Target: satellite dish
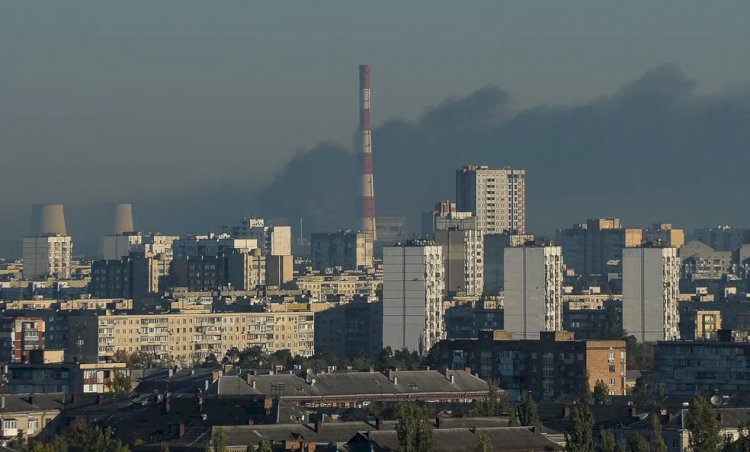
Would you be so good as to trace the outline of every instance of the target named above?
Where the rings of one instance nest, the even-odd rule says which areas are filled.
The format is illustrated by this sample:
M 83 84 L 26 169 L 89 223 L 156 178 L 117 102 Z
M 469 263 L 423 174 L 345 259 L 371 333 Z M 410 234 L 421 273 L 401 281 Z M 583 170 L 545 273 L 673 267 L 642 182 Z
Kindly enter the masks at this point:
M 721 405 L 721 398 L 717 395 L 713 395 L 710 399 L 711 404 L 715 407 L 717 407 Z

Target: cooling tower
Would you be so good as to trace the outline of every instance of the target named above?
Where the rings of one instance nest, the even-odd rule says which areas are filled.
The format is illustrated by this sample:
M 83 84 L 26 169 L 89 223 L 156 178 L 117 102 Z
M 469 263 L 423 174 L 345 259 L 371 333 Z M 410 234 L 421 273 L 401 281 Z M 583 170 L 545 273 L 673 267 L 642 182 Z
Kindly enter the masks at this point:
M 67 235 L 64 214 L 64 209 L 62 204 L 36 204 L 32 206 L 31 223 L 31 235 Z
M 112 219 L 112 234 L 123 234 L 135 231 L 132 210 L 132 204 L 128 203 L 111 203 L 107 205 L 108 217 Z

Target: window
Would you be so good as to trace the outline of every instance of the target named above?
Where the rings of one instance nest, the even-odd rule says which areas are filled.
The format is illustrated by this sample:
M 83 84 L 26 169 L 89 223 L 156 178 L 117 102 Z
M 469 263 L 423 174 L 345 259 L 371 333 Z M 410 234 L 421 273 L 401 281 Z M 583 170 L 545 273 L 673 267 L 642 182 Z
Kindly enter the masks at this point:
M 38 419 L 29 417 L 27 421 L 27 429 L 28 433 L 32 433 L 36 432 L 39 428 L 39 423 Z
M 14 419 L 5 419 L 7 420 L 3 420 L 3 428 L 4 430 L 11 429 L 16 429 L 17 427 L 17 421 Z
M 609 380 L 609 384 L 610 386 L 614 386 L 615 384 L 615 380 L 614 378 L 610 378 Z
M 608 361 L 614 361 L 615 357 L 615 356 L 614 352 L 610 352 L 609 354 L 608 352 Z

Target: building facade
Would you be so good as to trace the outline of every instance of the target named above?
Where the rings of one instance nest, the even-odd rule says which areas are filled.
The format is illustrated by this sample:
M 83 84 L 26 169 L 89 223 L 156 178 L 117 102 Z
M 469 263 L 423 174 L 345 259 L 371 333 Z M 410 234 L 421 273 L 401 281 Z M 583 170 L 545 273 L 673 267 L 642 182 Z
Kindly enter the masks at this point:
M 623 250 L 623 327 L 629 335 L 634 335 L 639 342 L 663 340 L 673 340 L 679 338 L 679 287 L 680 261 L 675 248 L 664 247 L 662 248 L 628 248 Z
M 394 350 L 406 349 L 425 353 L 438 341 L 444 337 L 444 315 L 442 303 L 442 297 L 444 286 L 444 274 L 442 248 L 433 242 L 415 241 L 401 245 L 383 248 L 383 347 L 390 347 Z
M 372 234 L 363 232 L 357 232 L 350 230 L 342 230 L 332 233 L 313 233 L 311 240 L 311 258 L 313 269 L 323 272 L 330 268 L 340 268 L 344 270 L 357 270 L 361 268 L 368 268 L 373 266 L 373 243 Z
M 460 294 L 471 296 L 478 296 L 483 293 L 484 283 L 484 244 L 481 233 L 476 229 L 440 229 L 435 231 L 435 243 L 442 247 L 442 252 L 445 274 L 445 293 Z
M 515 247 L 522 246 L 528 242 L 533 242 L 534 236 L 530 234 L 524 234 L 505 233 L 501 234 L 485 234 L 483 239 L 484 245 L 484 257 L 483 261 L 484 273 L 484 293 L 494 295 L 503 291 L 504 277 L 504 253 L 506 247 Z
M 0 321 L 0 333 L 2 338 L 0 344 L 0 362 L 10 362 L 17 363 L 28 362 L 30 358 L 30 354 L 35 350 L 43 350 L 45 347 L 45 322 L 43 318 L 39 317 L 27 316 L 29 317 L 3 317 Z
M 68 279 L 72 273 L 72 251 L 73 245 L 71 236 L 54 234 L 56 235 L 48 235 L 25 237 L 23 241 L 22 251 L 23 255 L 23 279 L 42 279 L 48 277 L 53 277 L 59 279 Z
M 486 166 L 466 165 L 456 173 L 456 202 L 458 211 L 471 212 L 477 219 L 477 228 L 484 233 L 500 233 L 510 231 L 521 233 L 525 232 L 525 170 L 506 168 L 493 168 Z
M 609 273 L 621 273 L 622 248 L 639 247 L 643 241 L 643 230 L 638 228 L 624 228 L 619 219 L 589 219 L 586 223 L 576 225 L 572 228 L 557 231 L 556 241 L 562 246 L 567 267 L 575 270 L 576 274 L 583 275 L 605 275 Z
M 383 303 L 379 301 L 356 301 L 352 302 L 337 303 L 325 310 L 315 313 L 315 352 L 329 351 L 341 359 L 351 359 L 360 354 L 378 352 L 382 350 L 383 332 Z
M 453 369 L 469 368 L 485 381 L 492 381 L 505 390 L 509 400 L 516 401 L 528 393 L 540 402 L 550 402 L 562 395 L 580 395 L 583 383 L 593 389 L 597 381 L 604 381 L 612 395 L 625 395 L 626 346 L 625 341 L 592 341 L 574 340 L 572 334 L 567 332 L 541 332 L 537 340 L 510 340 L 507 331 L 481 331 L 479 339 L 444 340 L 439 343 L 437 355 L 440 365 Z
M 540 331 L 562 331 L 563 262 L 562 249 L 558 246 L 541 244 L 532 246 L 510 247 L 504 249 L 504 321 L 506 330 L 512 333 L 515 339 L 538 339 Z
M 366 299 L 376 299 L 383 286 L 383 281 L 382 276 L 372 275 L 348 274 L 341 275 L 309 275 L 299 276 L 295 281 L 297 286 L 303 293 L 308 295 L 314 300 L 321 301 L 325 301 L 332 297 L 345 301 L 351 301 L 356 296 Z
M 118 351 L 127 353 L 142 352 L 152 354 L 158 359 L 176 360 L 187 364 L 204 359 L 211 353 L 220 359 L 233 347 L 241 349 L 259 345 L 265 352 L 272 353 L 278 350 L 289 349 L 292 355 L 311 356 L 314 352 L 314 314 L 310 309 L 264 312 L 231 312 L 224 313 L 192 312 L 161 314 L 107 313 L 86 312 L 71 314 L 68 318 L 69 332 L 66 353 L 88 363 L 108 360 Z
M 730 334 L 720 335 L 718 341 L 669 341 L 657 342 L 654 348 L 654 376 L 656 384 L 663 387 L 666 395 L 691 395 L 717 391 L 724 393 L 745 392 L 750 391 L 750 343 L 733 341 Z

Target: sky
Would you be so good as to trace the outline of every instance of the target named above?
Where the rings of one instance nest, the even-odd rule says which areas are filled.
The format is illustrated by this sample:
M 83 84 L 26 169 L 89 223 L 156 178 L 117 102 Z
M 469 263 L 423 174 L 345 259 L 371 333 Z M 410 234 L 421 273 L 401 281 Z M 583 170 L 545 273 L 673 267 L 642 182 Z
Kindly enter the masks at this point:
M 738 206 L 744 202 L 744 174 L 731 163 L 746 151 L 748 116 L 747 88 L 750 76 L 750 2 L 677 0 L 660 2 L 542 1 L 288 1 L 72 1 L 1 2 L 0 11 L 0 256 L 18 254 L 32 203 L 61 202 L 66 206 L 68 230 L 87 254 L 107 228 L 103 204 L 112 201 L 135 201 L 136 225 L 141 229 L 186 233 L 211 230 L 247 215 L 306 216 L 314 229 L 343 226 L 341 219 L 327 222 L 320 217 L 341 218 L 356 208 L 357 164 L 353 151 L 357 120 L 357 64 L 372 64 L 375 168 L 379 213 L 414 217 L 437 199 L 452 197 L 453 171 L 463 163 L 513 164 L 529 167 L 529 228 L 544 233 L 594 215 L 618 215 L 628 224 L 670 221 L 689 228 L 721 222 L 750 227 Z M 427 171 L 428 186 L 391 183 L 409 175 Z M 704 185 L 710 180 L 722 182 L 709 190 Z M 615 166 L 615 177 L 601 177 Z

